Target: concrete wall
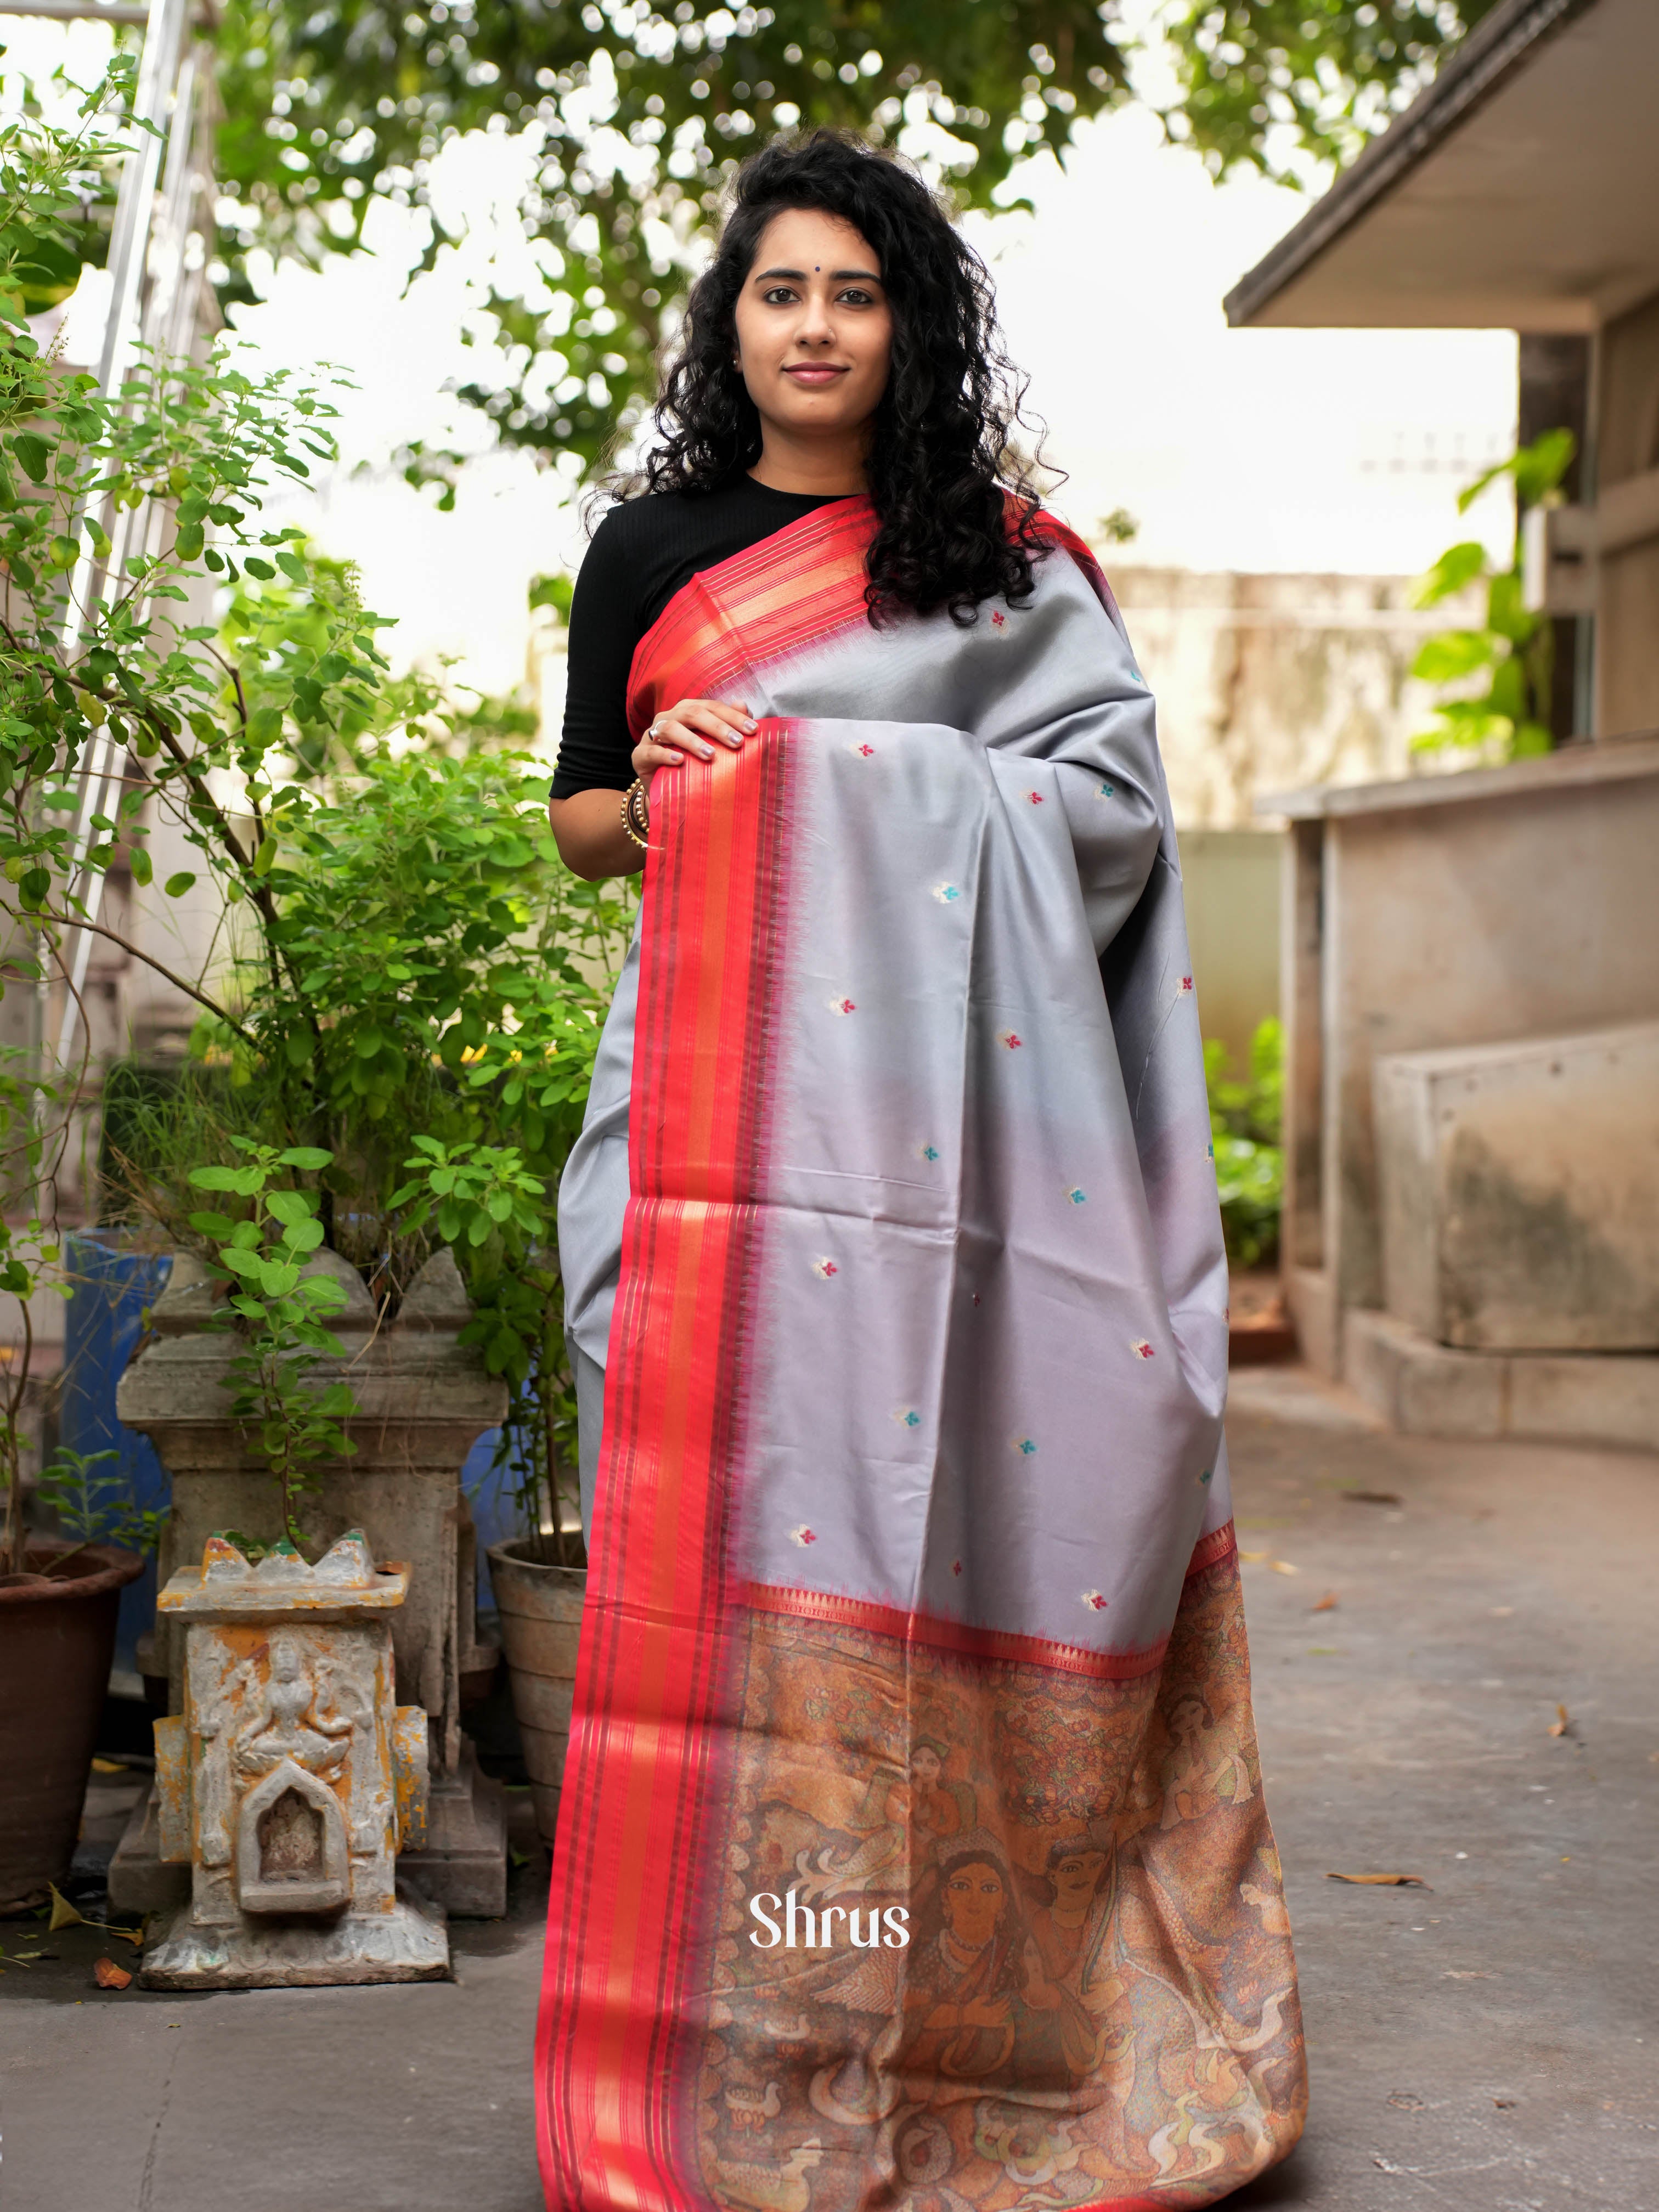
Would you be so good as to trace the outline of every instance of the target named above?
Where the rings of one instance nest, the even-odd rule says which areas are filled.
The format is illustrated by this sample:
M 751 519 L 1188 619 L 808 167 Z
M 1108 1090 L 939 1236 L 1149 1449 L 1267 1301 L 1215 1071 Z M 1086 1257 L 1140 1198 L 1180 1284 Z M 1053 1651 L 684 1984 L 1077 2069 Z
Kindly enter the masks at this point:
M 1309 1333 L 1338 1359 L 1340 1312 L 1382 1304 L 1381 1231 L 1371 1070 L 1377 1056 L 1659 1019 L 1659 738 L 1578 747 L 1501 769 L 1345 792 L 1314 791 L 1261 803 L 1291 818 L 1281 993 L 1287 1027 L 1286 1141 L 1290 1161 L 1285 1243 L 1292 1298 Z
M 1260 830 L 1195 829 L 1179 832 L 1179 844 L 1189 942 L 1202 1035 L 1224 1042 L 1237 1076 L 1247 1069 L 1249 1042 L 1258 1024 L 1279 1012 L 1279 961 L 1280 839 Z
M 1431 723 L 1433 692 L 1408 676 L 1410 665 L 1425 636 L 1474 618 L 1475 601 L 1461 599 L 1426 612 L 1409 606 L 1413 579 L 1327 574 L 1201 573 L 1125 564 L 1107 548 L 1101 554 L 1139 659 L 1158 700 L 1159 738 L 1178 823 L 1204 829 L 1249 827 L 1257 793 L 1316 783 L 1353 784 L 1406 774 L 1411 738 Z
M 1487 1352 L 1659 1352 L 1659 1022 L 1540 1038 L 1378 1057 L 1372 1073 L 1382 1207 L 1383 1288 L 1388 1312 L 1437 1343 Z
M 1596 731 L 1601 736 L 1659 727 L 1659 538 L 1650 538 L 1601 554 L 1596 611 Z M 1597 400 L 1594 457 L 1596 498 L 1659 469 L 1659 294 L 1604 326 L 1597 340 Z

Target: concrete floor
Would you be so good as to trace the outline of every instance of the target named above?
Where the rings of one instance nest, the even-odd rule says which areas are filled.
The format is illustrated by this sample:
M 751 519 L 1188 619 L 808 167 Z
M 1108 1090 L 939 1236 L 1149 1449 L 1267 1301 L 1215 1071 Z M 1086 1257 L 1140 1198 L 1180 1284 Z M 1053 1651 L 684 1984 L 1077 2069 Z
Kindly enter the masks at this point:
M 1632 1455 L 1382 1435 L 1354 1402 L 1289 1370 L 1258 1369 L 1236 1377 L 1232 1444 L 1245 1566 L 1264 1765 L 1297 1932 L 1314 2086 L 1309 2134 L 1295 2158 L 1230 2203 L 1346 2212 L 1659 2212 L 1659 2021 L 1654 1833 L 1659 1820 L 1658 1462 Z M 58 1957 L 0 1972 L 0 2202 L 9 2212 L 261 2212 L 336 2203 L 355 2212 L 538 2212 L 527 2063 L 539 1964 L 535 1865 L 521 1873 L 507 1922 L 457 1926 L 457 1978 L 452 1986 L 182 1998 L 96 1990 L 93 1961 L 126 1946 L 86 1929 L 46 1939 L 25 1923 L 0 1923 L 0 1948 L 53 1948 Z M 1330 1871 L 1414 1873 L 1427 1888 L 1346 1887 Z M 101 1781 L 88 1832 L 118 1820 L 124 1784 Z

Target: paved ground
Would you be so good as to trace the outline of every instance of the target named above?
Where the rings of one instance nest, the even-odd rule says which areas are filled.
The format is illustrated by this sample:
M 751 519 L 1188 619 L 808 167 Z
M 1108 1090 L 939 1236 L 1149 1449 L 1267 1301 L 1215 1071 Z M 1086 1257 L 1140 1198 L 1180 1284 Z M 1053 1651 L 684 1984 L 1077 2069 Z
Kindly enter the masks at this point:
M 1659 2021 L 1654 1833 L 1659 1824 L 1658 1463 L 1640 1456 L 1401 1439 L 1376 1433 L 1354 1406 L 1284 1370 L 1237 1377 L 1232 1434 L 1247 1581 L 1265 1771 L 1286 1871 L 1307 2013 L 1315 2098 L 1308 2138 L 1293 2160 L 1231 2203 L 1334 2212 L 1659 2212 Z M 325 2203 L 365 2212 L 538 2212 L 526 2065 L 539 1958 L 534 1865 L 518 1876 L 515 1917 L 457 1929 L 459 1957 L 453 1986 L 185 1998 L 99 1991 L 90 1968 L 119 1942 L 84 1929 L 48 1939 L 59 1955 L 0 1975 L 0 2204 L 6 2212 L 269 2212 Z M 1346 1887 L 1329 1871 L 1414 1873 L 1425 1889 Z M 88 1837 L 114 1824 L 124 1784 L 102 1780 Z M 48 1941 L 17 1923 L 0 1923 L 0 1946 L 14 1953 Z

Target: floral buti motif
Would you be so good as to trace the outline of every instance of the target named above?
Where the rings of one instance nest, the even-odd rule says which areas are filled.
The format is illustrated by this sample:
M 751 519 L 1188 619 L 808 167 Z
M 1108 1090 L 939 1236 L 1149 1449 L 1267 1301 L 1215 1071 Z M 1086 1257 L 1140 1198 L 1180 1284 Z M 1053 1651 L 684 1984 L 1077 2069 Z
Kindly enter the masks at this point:
M 1152 1359 L 1155 1356 L 1154 1348 L 1148 1340 L 1143 1339 L 1132 1340 L 1131 1348 L 1135 1357 L 1143 1361 Z
M 959 901 L 963 895 L 959 886 L 951 882 L 943 882 L 933 887 L 932 896 L 935 901 L 944 905 L 952 904 Z
M 828 1280 L 836 1276 L 840 1271 L 833 1260 L 826 1256 L 815 1259 L 812 1264 L 812 1271 L 819 1279 Z
M 848 746 L 848 750 L 857 757 L 867 759 L 874 757 L 875 748 L 866 742 L 860 742 Z
M 856 1004 L 849 996 L 833 997 L 826 1002 L 830 1012 L 838 1016 L 848 1016 L 856 1011 Z
M 1109 1603 L 1108 1598 L 1097 1589 L 1090 1589 L 1082 1594 L 1082 1603 L 1091 1612 L 1098 1613 L 1105 1610 Z
M 1086 1203 L 1087 1193 L 1080 1186 L 1071 1186 L 1066 1188 L 1064 1194 L 1068 1203 L 1075 1206 Z
M 799 1525 L 789 1532 L 791 1541 L 799 1547 L 804 1549 L 817 1540 L 816 1532 L 809 1526 L 804 1523 Z
M 999 1032 L 997 1041 L 1007 1050 L 1013 1051 L 1021 1049 L 1024 1041 L 1015 1030 L 1005 1030 Z

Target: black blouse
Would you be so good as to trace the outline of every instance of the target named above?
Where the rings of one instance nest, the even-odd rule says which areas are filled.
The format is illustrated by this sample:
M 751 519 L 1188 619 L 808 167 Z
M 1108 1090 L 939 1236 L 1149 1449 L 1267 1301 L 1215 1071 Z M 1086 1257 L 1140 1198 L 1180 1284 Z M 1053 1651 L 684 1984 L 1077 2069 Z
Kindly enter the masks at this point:
M 780 492 L 744 475 L 713 492 L 651 494 L 617 505 L 600 521 L 578 573 L 570 611 L 565 714 L 550 796 L 562 799 L 589 787 L 624 791 L 633 781 L 633 739 L 625 717 L 627 684 L 635 649 L 676 592 L 696 574 L 733 556 L 826 503 L 824 497 Z

